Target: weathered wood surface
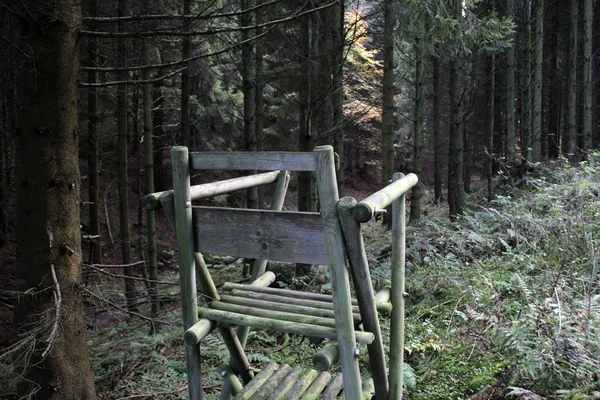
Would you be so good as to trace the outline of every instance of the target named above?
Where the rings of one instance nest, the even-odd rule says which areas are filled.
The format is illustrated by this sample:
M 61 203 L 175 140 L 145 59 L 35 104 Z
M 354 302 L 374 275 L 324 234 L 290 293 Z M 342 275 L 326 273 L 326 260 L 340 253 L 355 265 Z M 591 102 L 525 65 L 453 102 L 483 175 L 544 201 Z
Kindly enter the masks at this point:
M 279 368 L 275 362 L 271 362 L 266 366 L 255 376 L 253 380 L 244 387 L 234 398 L 234 400 L 248 400 L 252 399 L 254 395 L 259 389 L 275 372 L 276 368 Z
M 301 323 L 284 321 L 229 312 L 218 310 L 199 307 L 198 312 L 200 317 L 216 321 L 225 324 L 258 327 L 265 329 L 277 330 L 289 333 L 307 336 L 320 337 L 328 339 L 333 339 L 337 338 L 337 332 L 335 328 L 329 328 L 320 326 Z M 374 339 L 373 334 L 366 332 L 355 332 L 355 341 L 362 344 L 370 344 Z
M 209 183 L 191 186 L 190 189 L 190 197 L 192 201 L 216 196 L 240 190 L 272 183 L 276 181 L 279 175 L 279 171 L 272 171 L 270 172 L 262 173 Z M 146 195 L 144 199 L 146 208 L 151 210 L 158 209 L 163 204 L 171 199 L 173 195 L 173 190 L 153 193 Z
M 337 340 L 340 348 L 340 364 L 346 385 L 346 393 L 349 400 L 359 400 L 362 394 L 358 359 L 355 355 L 356 349 L 356 339 L 359 333 L 355 334 L 348 272 L 345 263 L 345 254 L 342 233 L 337 213 L 337 202 L 339 198 L 335 173 L 334 156 L 333 148 L 329 146 L 320 146 L 315 148 L 317 163 L 316 175 L 323 226 L 329 262 L 336 321 Z
M 353 210 L 353 214 L 355 219 L 360 222 L 366 222 L 373 218 L 374 215 L 377 210 L 383 210 L 395 200 L 412 188 L 419 181 L 416 175 L 411 173 L 397 180 L 359 202 Z
M 327 318 L 303 314 L 299 314 L 274 310 L 269 309 L 246 306 L 219 301 L 211 303 L 211 308 L 214 309 L 249 315 L 293 322 L 297 322 L 329 327 L 335 327 L 335 320 L 332 318 Z
M 193 207 L 195 246 L 196 251 L 214 254 L 225 254 L 241 257 L 313 264 L 328 264 L 327 251 L 325 246 L 324 231 L 319 213 L 294 212 L 281 212 L 265 210 L 254 210 L 211 207 Z
M 292 304 L 282 303 L 278 301 L 268 301 L 257 299 L 249 298 L 227 295 L 223 295 L 220 299 L 224 302 L 246 306 L 263 308 L 278 311 L 287 312 L 318 317 L 329 318 L 335 318 L 335 312 L 331 309 L 322 309 Z M 355 313 L 353 316 L 355 324 L 360 323 L 361 319 L 359 314 Z
M 338 210 L 344 236 L 349 263 L 363 325 L 365 330 L 374 334 L 375 340 L 368 347 L 369 359 L 378 398 L 386 399 L 388 395 L 388 384 L 385 355 L 377 311 L 375 303 L 368 263 L 361 231 L 361 224 L 353 218 L 352 211 L 357 203 L 353 197 L 344 197 L 338 203 Z
M 190 154 L 192 169 L 199 169 L 243 170 L 262 170 L 315 171 L 316 167 L 316 160 L 315 153 L 311 152 L 203 152 Z
M 289 374 L 292 370 L 292 366 L 285 364 L 279 367 L 275 372 L 259 389 L 253 397 L 253 398 L 258 399 L 263 399 L 265 400 L 273 393 Z
M 192 228 L 192 219 L 191 208 L 185 206 L 190 200 L 190 180 L 188 151 L 186 147 L 174 147 L 171 152 L 173 168 L 174 206 L 177 238 L 178 244 L 178 258 L 180 269 L 180 281 L 184 331 L 190 328 L 198 320 L 197 307 L 196 278 L 195 271 Z M 185 350 L 190 400 L 198 400 L 203 398 L 202 386 L 201 361 L 199 346 L 185 344 Z
M 328 371 L 334 364 L 338 360 L 339 356 L 339 349 L 336 341 L 330 341 L 317 352 L 312 358 L 313 366 L 316 370 L 323 371 Z
M 323 371 L 325 372 L 321 372 L 311 385 L 305 392 L 301 398 L 303 400 L 315 400 L 319 398 L 324 388 L 328 385 L 331 380 L 331 376 L 330 373 Z
M 231 293 L 233 296 L 250 298 L 269 301 L 295 305 L 299 305 L 313 308 L 329 310 L 335 310 L 333 303 L 312 300 L 275 295 L 264 293 L 234 289 Z M 360 316 L 360 312 L 358 306 L 350 306 L 349 311 Z
M 184 332 L 184 340 L 188 345 L 192 346 L 197 344 L 216 328 L 217 325 L 216 322 L 204 319 L 201 319 Z
M 301 367 L 295 366 L 289 374 L 284 378 L 276 389 L 267 400 L 281 400 L 285 399 L 286 395 L 290 392 L 292 388 L 297 381 L 299 377 L 303 372 Z
M 312 369 L 307 371 L 296 381 L 294 385 L 283 399 L 284 400 L 297 400 L 301 398 L 301 397 L 308 388 L 315 380 L 319 374 L 319 371 Z
M 320 399 L 324 400 L 328 400 L 335 399 L 344 387 L 344 382 L 342 374 L 338 374 L 334 379 L 327 387 L 321 395 Z M 357 396 L 353 399 L 359 399 Z M 362 399 L 362 397 L 359 398 Z
M 403 393 L 403 373 L 404 351 L 404 315 L 405 301 L 404 297 L 405 285 L 405 240 L 406 236 L 405 225 L 406 221 L 405 210 L 405 195 L 403 195 L 393 202 L 392 221 L 392 259 L 391 263 L 392 273 L 392 282 L 391 301 L 393 306 L 390 324 L 390 349 L 394 349 L 389 356 L 389 399 L 402 399 Z M 396 173 L 392 178 L 397 181 L 401 180 L 403 175 Z
M 223 364 L 218 367 L 218 371 L 221 376 L 223 380 L 223 388 L 221 398 L 225 398 L 229 399 L 242 391 L 243 387 L 241 383 L 231 368 L 228 364 Z

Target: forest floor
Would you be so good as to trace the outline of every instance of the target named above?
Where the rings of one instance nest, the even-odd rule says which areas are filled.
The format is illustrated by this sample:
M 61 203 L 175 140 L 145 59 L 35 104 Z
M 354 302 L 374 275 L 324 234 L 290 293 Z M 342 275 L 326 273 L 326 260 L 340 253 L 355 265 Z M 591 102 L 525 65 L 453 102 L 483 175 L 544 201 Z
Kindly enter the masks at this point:
M 524 177 L 499 176 L 494 183 L 497 199 L 487 202 L 484 182 L 474 185 L 474 192 L 468 195 L 465 216 L 455 221 L 449 221 L 446 205 L 424 201 L 422 222 L 407 227 L 407 292 L 405 362 L 405 399 L 471 399 L 536 398 L 587 399 L 600 399 L 600 271 L 597 263 L 600 253 L 600 154 L 595 154 L 576 167 L 563 160 L 538 164 Z M 187 398 L 178 285 L 161 285 L 162 314 L 159 332 L 149 336 L 149 321 L 122 313 L 95 297 L 87 299 L 88 345 L 98 393 L 102 399 L 166 399 Z M 258 369 L 269 361 L 309 366 L 316 347 L 306 339 L 267 331 L 252 331 L 248 340 L 249 361 Z M 390 233 L 378 222 L 365 225 L 365 239 L 374 287 L 378 289 L 390 283 Z M 217 335 L 211 334 L 202 342 L 203 374 L 208 399 L 217 399 L 221 384 L 215 367 L 228 359 L 226 347 Z M 326 267 L 313 267 L 309 276 L 296 280 L 291 266 L 277 267 L 278 284 L 322 292 L 329 291 Z M 162 281 L 178 281 L 173 235 L 162 220 L 159 238 L 159 258 Z M 218 285 L 226 279 L 241 280 L 241 260 L 214 256 L 206 258 Z M 96 292 L 114 304 L 124 304 L 121 279 L 95 274 L 89 282 Z M 382 323 L 385 345 L 389 345 L 389 322 L 384 316 Z M 366 368 L 366 351 L 361 351 L 361 365 Z M 147 304 L 141 304 L 140 312 L 148 315 Z M 145 296 L 144 287 L 139 286 L 141 296 Z

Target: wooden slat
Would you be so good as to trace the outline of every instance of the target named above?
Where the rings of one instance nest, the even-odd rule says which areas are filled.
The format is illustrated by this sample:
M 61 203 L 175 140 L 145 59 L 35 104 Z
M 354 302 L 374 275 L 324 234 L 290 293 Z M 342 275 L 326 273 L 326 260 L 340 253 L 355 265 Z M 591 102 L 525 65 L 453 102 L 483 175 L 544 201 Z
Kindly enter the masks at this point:
M 331 379 L 331 375 L 327 372 L 324 371 L 319 374 L 316 379 L 315 379 L 307 390 L 306 390 L 300 400 L 314 400 L 318 399 L 324 388 L 327 386 Z
M 223 295 L 221 298 L 222 302 L 226 302 L 231 304 L 235 304 L 279 311 L 300 314 L 316 316 L 326 318 L 335 318 L 335 314 L 333 310 L 321 309 L 291 304 L 254 299 L 228 295 Z M 359 314 L 354 314 L 353 317 L 356 324 L 360 323 L 361 319 Z
M 337 333 L 335 328 L 329 328 L 320 326 L 301 323 L 284 321 L 223 311 L 198 307 L 198 312 L 200 317 L 216 321 L 224 324 L 241 325 L 281 331 L 294 334 L 332 339 L 337 338 Z M 354 339 L 355 341 L 362 344 L 370 344 L 374 339 L 374 334 L 367 332 L 362 332 L 356 331 Z
M 298 400 L 304 393 L 317 377 L 319 375 L 319 371 L 311 369 L 301 376 L 294 385 L 283 400 Z
M 214 254 L 223 254 L 241 257 L 313 264 L 328 264 L 328 259 L 321 219 L 318 213 L 294 212 L 286 212 L 209 207 L 193 207 L 193 214 L 195 245 L 196 251 Z
M 311 152 L 196 152 L 190 154 L 191 168 L 196 169 L 246 170 L 266 170 L 315 171 L 316 165 L 315 153 Z
M 278 367 L 276 363 L 272 362 L 266 366 L 255 376 L 253 380 L 244 387 L 242 391 L 237 394 L 234 398 L 234 400 L 249 400 L 260 388 L 274 373 Z

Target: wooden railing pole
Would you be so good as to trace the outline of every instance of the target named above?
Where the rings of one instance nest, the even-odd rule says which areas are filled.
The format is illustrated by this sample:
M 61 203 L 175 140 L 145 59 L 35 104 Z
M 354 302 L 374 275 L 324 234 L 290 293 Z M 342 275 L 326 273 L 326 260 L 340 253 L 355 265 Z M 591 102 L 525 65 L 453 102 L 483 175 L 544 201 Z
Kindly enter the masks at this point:
M 178 250 L 183 321 L 185 330 L 191 327 L 198 320 L 195 266 L 193 242 L 190 188 L 190 176 L 188 151 L 187 147 L 177 146 L 171 150 L 173 169 L 173 185 L 175 216 Z M 191 400 L 203 400 L 201 367 L 199 346 L 186 344 L 185 349 L 189 396 Z
M 389 381 L 390 385 L 388 400 L 401 400 L 403 395 L 403 374 L 404 352 L 404 323 L 405 301 L 404 297 L 405 289 L 405 239 L 406 235 L 405 226 L 406 221 L 405 212 L 405 193 L 401 197 L 393 202 L 392 221 L 392 288 L 391 301 L 393 306 L 390 327 Z M 402 180 L 403 174 L 399 173 L 395 173 L 393 176 L 394 181 Z

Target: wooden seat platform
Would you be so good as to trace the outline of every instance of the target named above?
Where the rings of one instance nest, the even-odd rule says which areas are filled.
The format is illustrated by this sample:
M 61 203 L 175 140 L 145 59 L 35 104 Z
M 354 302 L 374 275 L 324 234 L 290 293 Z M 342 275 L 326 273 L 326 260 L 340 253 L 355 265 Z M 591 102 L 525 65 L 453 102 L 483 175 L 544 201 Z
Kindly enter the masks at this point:
M 343 388 L 343 378 L 341 373 L 334 377 L 329 372 L 312 369 L 304 369 L 298 366 L 292 367 L 287 364 L 279 366 L 275 363 L 269 363 L 239 393 L 235 394 L 234 400 L 290 400 L 345 399 Z M 371 399 L 375 393 L 373 379 L 366 379 L 362 385 L 362 399 Z

